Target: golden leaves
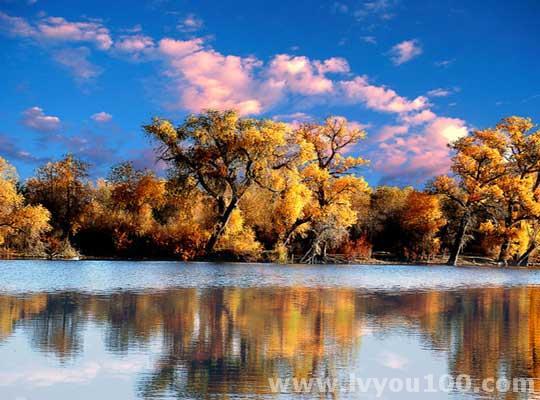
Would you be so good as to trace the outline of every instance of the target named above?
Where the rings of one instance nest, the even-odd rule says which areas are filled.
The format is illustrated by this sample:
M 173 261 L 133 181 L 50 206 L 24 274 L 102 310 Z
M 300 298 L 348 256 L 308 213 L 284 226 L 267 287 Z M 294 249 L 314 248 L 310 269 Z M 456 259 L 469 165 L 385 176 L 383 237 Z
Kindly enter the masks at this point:
M 0 157 L 0 244 L 4 244 L 8 238 L 24 236 L 28 238 L 33 238 L 50 229 L 49 222 L 50 216 L 50 212 L 40 205 L 34 206 L 26 205 L 23 195 L 17 191 L 16 182 L 16 173 L 14 168 Z
M 461 139 L 452 146 L 457 153 L 453 159 L 452 169 L 458 181 L 453 181 L 448 177 L 440 177 L 432 184 L 435 191 L 444 195 L 469 214 L 477 214 L 489 219 L 480 223 L 480 232 L 498 238 L 501 245 L 500 261 L 504 261 L 523 246 L 514 246 L 516 234 L 524 222 L 538 224 L 540 220 L 540 206 L 538 192 L 540 180 L 540 132 L 530 132 L 534 126 L 530 119 L 512 116 L 504 119 L 493 128 L 475 131 L 469 136 Z

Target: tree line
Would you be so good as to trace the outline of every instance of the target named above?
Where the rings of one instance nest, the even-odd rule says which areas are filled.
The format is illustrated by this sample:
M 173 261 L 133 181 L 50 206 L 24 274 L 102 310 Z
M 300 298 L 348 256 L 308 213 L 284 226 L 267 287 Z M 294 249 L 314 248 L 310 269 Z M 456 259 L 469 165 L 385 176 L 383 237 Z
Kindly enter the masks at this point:
M 179 126 L 166 119 L 155 118 L 142 129 L 155 142 L 158 159 L 167 165 L 167 177 L 160 177 L 150 170 L 136 168 L 130 161 L 112 167 L 106 178 L 90 180 L 90 165 L 72 155 L 43 165 L 26 182 L 19 182 L 14 169 L 6 160 L 0 159 L 0 245 L 4 256 L 73 257 L 77 256 L 192 259 L 208 259 L 313 263 L 348 262 L 372 258 L 413 262 L 439 262 L 446 256 L 448 264 L 455 265 L 463 252 L 507 264 L 526 265 L 534 261 L 540 237 L 540 133 L 529 118 L 508 117 L 492 128 L 474 131 L 450 145 L 453 151 L 451 173 L 428 181 L 423 190 L 385 186 L 371 188 L 360 174 L 368 161 L 356 155 L 367 134 L 343 118 L 331 117 L 320 123 L 304 123 L 293 126 L 269 119 L 242 118 L 234 111 L 208 111 L 187 117 Z

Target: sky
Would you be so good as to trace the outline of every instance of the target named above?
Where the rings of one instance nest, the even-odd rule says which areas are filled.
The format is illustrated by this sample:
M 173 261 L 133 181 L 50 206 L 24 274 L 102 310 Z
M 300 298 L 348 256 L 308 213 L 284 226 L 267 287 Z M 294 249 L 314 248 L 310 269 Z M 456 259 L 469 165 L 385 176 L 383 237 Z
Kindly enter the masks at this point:
M 141 126 L 157 115 L 181 123 L 186 116 L 208 108 L 237 110 L 245 116 L 277 119 L 287 122 L 319 122 L 330 116 L 341 116 L 367 132 L 367 140 L 348 150 L 371 161 L 360 172 L 372 184 L 421 185 L 430 178 L 449 171 L 451 154 L 447 144 L 473 130 L 493 126 L 504 116 L 517 115 L 540 121 L 540 2 L 535 0 L 449 1 L 379 0 L 301 1 L 182 1 L 172 0 L 104 1 L 0 0 L 0 155 L 15 165 L 22 179 L 32 176 L 39 165 L 71 152 L 90 163 L 92 176 L 105 176 L 112 165 L 131 159 L 139 168 L 163 169 L 155 160 L 152 142 L 143 134 Z

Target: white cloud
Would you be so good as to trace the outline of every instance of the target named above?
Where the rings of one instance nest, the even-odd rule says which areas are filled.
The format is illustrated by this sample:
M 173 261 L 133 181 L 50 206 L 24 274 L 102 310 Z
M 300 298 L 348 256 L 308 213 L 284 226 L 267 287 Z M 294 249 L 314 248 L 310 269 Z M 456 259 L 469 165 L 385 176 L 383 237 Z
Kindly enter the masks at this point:
M 312 119 L 312 118 L 309 114 L 302 112 L 293 112 L 295 113 L 285 114 L 277 114 L 273 116 L 273 119 L 283 121 L 307 121 Z
M 389 53 L 391 57 L 392 62 L 396 65 L 400 65 L 407 62 L 420 55 L 423 51 L 418 40 L 407 40 L 393 46 Z
M 90 51 L 89 47 L 66 47 L 73 44 L 87 44 L 95 46 L 97 49 L 105 51 L 110 49 L 113 43 L 109 30 L 99 21 L 95 20 L 72 22 L 60 17 L 42 17 L 31 23 L 21 17 L 12 17 L 0 11 L 0 30 L 11 36 L 29 39 L 34 43 L 48 48 L 54 60 L 71 72 L 78 81 L 86 81 L 101 75 L 102 69 L 89 61 Z
M 274 57 L 270 63 L 268 69 L 271 85 L 277 87 L 285 88 L 293 93 L 297 93 L 305 95 L 317 95 L 331 92 L 333 88 L 333 81 L 324 75 L 329 72 L 336 73 L 341 73 L 350 71 L 348 64 L 345 59 L 335 57 L 322 61 L 312 61 L 308 58 L 303 56 L 292 56 L 285 54 L 281 54 Z
M 360 7 L 354 12 L 354 16 L 359 20 L 363 20 L 369 17 L 375 17 L 383 20 L 387 20 L 391 19 L 395 16 L 391 11 L 395 5 L 395 1 L 391 0 L 373 0 L 362 2 Z
M 439 88 L 435 88 L 437 89 L 433 89 L 427 92 L 427 96 L 432 97 L 445 97 L 450 96 L 453 92 L 453 91 L 449 89 Z
M 34 388 L 41 388 L 64 384 L 87 384 L 95 380 L 98 375 L 105 375 L 124 376 L 131 375 L 151 366 L 150 361 L 143 358 L 132 358 L 128 360 L 107 360 L 100 363 L 92 361 L 83 364 L 79 366 L 68 368 L 63 367 L 57 368 L 48 367 L 29 369 L 24 371 L 0 372 L 0 386 L 15 386 L 28 385 Z
M 444 60 L 436 61 L 435 64 L 436 66 L 444 68 L 448 67 L 456 61 L 453 59 L 446 59 L 448 60 Z
M 51 132 L 56 131 L 60 128 L 61 124 L 61 119 L 55 116 L 46 115 L 41 107 L 34 106 L 26 110 L 22 113 L 23 115 L 22 123 L 29 128 L 42 132 Z
M 53 52 L 53 59 L 72 74 L 76 80 L 82 82 L 91 80 L 99 76 L 103 71 L 103 69 L 89 61 L 89 57 L 91 53 L 89 49 L 85 47 L 80 47 L 78 48 L 67 48 L 58 50 Z
M 364 42 L 369 44 L 373 44 L 373 45 L 377 44 L 377 40 L 375 36 L 361 36 L 360 39 Z
M 106 112 L 102 112 L 104 111 L 97 113 L 96 113 L 91 116 L 91 119 L 99 123 L 103 123 L 110 122 L 112 119 L 112 115 Z

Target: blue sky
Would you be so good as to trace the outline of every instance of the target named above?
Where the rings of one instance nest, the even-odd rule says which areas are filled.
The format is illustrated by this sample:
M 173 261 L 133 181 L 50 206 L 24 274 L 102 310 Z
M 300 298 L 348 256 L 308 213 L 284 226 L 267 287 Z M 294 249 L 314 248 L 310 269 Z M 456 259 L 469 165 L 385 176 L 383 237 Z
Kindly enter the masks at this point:
M 419 184 L 430 177 L 447 171 L 450 157 L 446 144 L 473 129 L 490 126 L 506 115 L 520 115 L 539 120 L 540 82 L 538 63 L 540 56 L 540 1 L 410 1 L 401 0 L 271 2 L 267 1 L 95 1 L 0 0 L 0 118 L 0 154 L 14 164 L 23 178 L 32 175 L 37 165 L 71 151 L 92 163 L 93 176 L 105 175 L 112 164 L 130 159 L 140 166 L 155 167 L 151 145 L 140 129 L 153 116 L 164 116 L 179 122 L 189 113 L 205 108 L 235 108 L 248 115 L 295 121 L 318 120 L 330 115 L 343 116 L 368 132 L 368 141 L 350 150 L 372 160 L 363 173 L 372 184 Z

